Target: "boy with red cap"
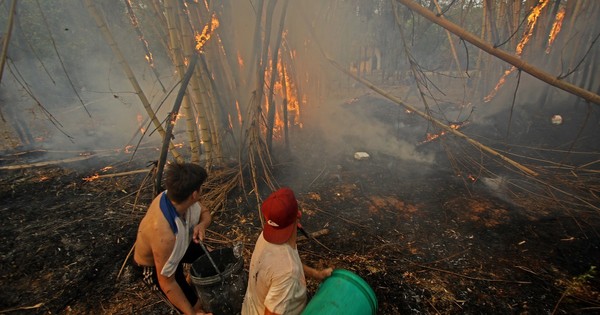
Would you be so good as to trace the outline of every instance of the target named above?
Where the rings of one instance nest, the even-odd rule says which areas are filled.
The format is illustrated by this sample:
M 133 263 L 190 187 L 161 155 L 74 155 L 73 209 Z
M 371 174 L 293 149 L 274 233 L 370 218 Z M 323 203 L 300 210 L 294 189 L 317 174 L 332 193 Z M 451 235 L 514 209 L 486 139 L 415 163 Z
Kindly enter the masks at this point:
M 269 314 L 300 314 L 306 305 L 306 280 L 305 275 L 321 281 L 331 275 L 332 268 L 318 270 L 304 265 L 300 259 L 296 245 L 296 234 L 301 214 L 293 191 L 288 188 L 281 188 L 270 195 L 262 204 L 261 211 L 265 219 L 265 223 L 256 243 L 250 264 L 250 272 L 248 278 L 248 286 L 242 309 L 242 315 Z
M 296 245 L 296 234 L 301 214 L 296 199 L 292 190 L 288 188 L 281 188 L 270 195 L 262 204 L 261 211 L 265 219 L 263 230 L 256 243 L 250 264 L 248 285 L 242 308 L 242 315 L 269 314 L 300 314 L 305 307 L 307 300 L 305 275 L 321 281 L 330 276 L 333 270 L 330 268 L 319 270 L 306 266 L 301 262 Z

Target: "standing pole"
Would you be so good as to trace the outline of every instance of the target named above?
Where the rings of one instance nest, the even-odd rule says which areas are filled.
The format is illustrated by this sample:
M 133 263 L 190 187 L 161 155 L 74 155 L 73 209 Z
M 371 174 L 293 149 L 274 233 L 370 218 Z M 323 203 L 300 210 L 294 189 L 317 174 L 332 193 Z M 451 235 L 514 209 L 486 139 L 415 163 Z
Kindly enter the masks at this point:
M 9 14 L 9 18 L 7 22 L 7 29 L 5 37 L 3 41 L 2 47 L 2 51 L 0 57 L 0 82 L 1 80 L 3 75 L 3 71 L 6 59 L 8 47 L 12 31 L 14 18 L 15 13 L 16 9 L 17 0 L 13 0 L 11 5 Z

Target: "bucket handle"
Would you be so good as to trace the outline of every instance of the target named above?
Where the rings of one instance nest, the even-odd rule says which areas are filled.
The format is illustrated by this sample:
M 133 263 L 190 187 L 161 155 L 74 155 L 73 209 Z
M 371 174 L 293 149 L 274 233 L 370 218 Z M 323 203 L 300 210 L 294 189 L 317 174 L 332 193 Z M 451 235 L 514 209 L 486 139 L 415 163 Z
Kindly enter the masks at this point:
M 224 277 L 221 273 L 218 267 L 212 258 L 202 241 L 200 241 L 198 242 L 202 249 L 208 257 L 212 265 L 215 269 L 217 273 L 221 279 L 222 282 L 224 282 Z M 198 274 L 196 270 L 194 268 L 194 272 L 197 274 Z M 193 264 L 192 267 L 193 269 Z

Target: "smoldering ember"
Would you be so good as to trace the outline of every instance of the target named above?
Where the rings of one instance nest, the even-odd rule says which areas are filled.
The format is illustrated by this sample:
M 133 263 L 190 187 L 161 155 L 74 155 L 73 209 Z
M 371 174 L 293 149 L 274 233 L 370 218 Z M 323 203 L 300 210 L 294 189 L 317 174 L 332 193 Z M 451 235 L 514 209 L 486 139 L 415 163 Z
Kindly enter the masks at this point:
M 220 315 L 225 304 L 240 309 L 246 281 L 238 296 L 229 295 L 232 278 L 247 279 L 252 254 L 265 222 L 260 206 L 271 193 L 284 186 L 292 189 L 298 202 L 303 230 L 297 236 L 297 249 L 303 264 L 320 269 L 331 267 L 335 272 L 322 282 L 306 276 L 307 314 L 598 314 L 600 310 L 600 18 L 600 2 L 579 0 L 301 0 L 192 1 L 184 0 L 47 0 L 25 1 L 0 1 L 1 54 L 0 61 L 0 216 L 0 314 L 180 314 L 164 294 L 149 289 L 136 272 L 133 257 L 139 224 L 155 196 L 165 189 L 163 172 L 169 163 L 192 162 L 204 167 L 209 175 L 201 190 L 201 203 L 213 214 L 203 242 L 211 260 L 210 273 L 199 271 L 200 259 L 188 266 L 187 278 L 206 310 Z M 204 294 L 216 296 L 211 305 Z

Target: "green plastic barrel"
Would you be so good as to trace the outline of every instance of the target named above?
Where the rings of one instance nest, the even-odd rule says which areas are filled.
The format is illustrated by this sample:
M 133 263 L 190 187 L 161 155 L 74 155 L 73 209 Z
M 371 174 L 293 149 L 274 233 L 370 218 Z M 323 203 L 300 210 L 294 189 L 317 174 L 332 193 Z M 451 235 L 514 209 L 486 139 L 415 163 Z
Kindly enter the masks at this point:
M 331 315 L 335 314 L 354 315 L 361 315 L 376 314 L 378 305 L 377 299 L 373 290 L 361 277 L 350 271 L 342 269 L 335 269 L 332 273 L 320 286 L 302 313 L 304 315 Z

